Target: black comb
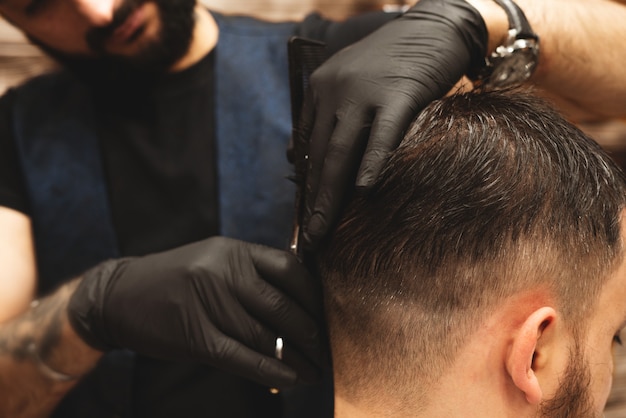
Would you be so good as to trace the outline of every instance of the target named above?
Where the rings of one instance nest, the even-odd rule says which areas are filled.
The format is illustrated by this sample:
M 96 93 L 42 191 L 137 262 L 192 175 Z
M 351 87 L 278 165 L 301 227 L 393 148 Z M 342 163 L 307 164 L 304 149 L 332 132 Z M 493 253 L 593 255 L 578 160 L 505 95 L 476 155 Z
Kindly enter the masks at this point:
M 317 41 L 299 37 L 291 37 L 288 43 L 289 77 L 290 85 L 292 122 L 292 135 L 289 147 L 288 156 L 294 167 L 294 175 L 292 179 L 296 184 L 295 211 L 290 249 L 302 262 L 303 254 L 299 244 L 304 213 L 305 192 L 309 147 L 309 136 L 302 124 L 301 117 L 308 86 L 309 79 L 314 70 L 320 66 L 326 58 L 325 53 L 325 44 Z

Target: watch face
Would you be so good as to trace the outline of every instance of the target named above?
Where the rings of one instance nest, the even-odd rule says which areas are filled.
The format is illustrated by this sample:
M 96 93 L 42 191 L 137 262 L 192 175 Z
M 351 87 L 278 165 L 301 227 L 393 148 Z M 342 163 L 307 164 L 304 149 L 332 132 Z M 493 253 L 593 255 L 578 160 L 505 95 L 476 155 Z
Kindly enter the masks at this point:
M 532 39 L 515 39 L 508 45 L 503 45 L 497 48 L 496 50 L 488 60 L 488 65 L 490 73 L 484 80 L 484 85 L 491 88 L 504 87 L 521 84 L 531 76 L 537 64 L 539 50 L 539 46 L 536 40 Z
M 514 51 L 496 65 L 490 77 L 489 84 L 496 86 L 505 86 L 519 84 L 528 79 L 532 73 L 536 65 L 536 56 L 533 50 L 527 49 L 519 49 Z

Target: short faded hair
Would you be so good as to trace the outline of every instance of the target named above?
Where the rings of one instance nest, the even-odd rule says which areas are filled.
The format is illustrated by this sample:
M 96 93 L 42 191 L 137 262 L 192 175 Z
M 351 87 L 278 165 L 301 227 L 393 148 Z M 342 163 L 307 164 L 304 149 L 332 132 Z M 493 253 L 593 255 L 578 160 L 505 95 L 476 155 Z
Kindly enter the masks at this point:
M 495 305 L 520 291 L 544 287 L 553 296 L 568 328 L 575 333 L 593 308 L 604 283 L 621 260 L 620 214 L 626 203 L 626 183 L 621 170 L 599 146 L 540 99 L 519 91 L 461 93 L 432 103 L 417 117 L 371 190 L 357 191 L 338 227 L 318 258 L 318 268 L 322 276 L 337 388 L 347 397 L 366 399 L 387 387 L 399 397 L 415 396 L 415 387 L 433 382 L 450 366 L 461 346 Z

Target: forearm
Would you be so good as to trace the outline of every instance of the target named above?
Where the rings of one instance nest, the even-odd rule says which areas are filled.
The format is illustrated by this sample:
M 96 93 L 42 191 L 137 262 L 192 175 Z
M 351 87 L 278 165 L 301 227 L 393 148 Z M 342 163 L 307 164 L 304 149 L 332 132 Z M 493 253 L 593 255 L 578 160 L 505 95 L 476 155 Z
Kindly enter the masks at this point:
M 0 417 L 47 417 L 55 406 L 78 380 L 64 381 L 55 380 L 45 374 L 36 357 L 51 369 L 70 376 L 79 377 L 88 372 L 96 363 L 102 354 L 86 345 L 74 332 L 67 319 L 67 303 L 77 284 L 77 280 L 63 286 L 51 296 L 45 298 L 26 312 L 0 327 Z M 32 353 L 36 347 L 37 356 Z
M 626 24 L 626 2 L 606 0 L 515 0 L 527 17 L 533 29 L 540 37 L 540 57 L 538 67 L 529 82 L 542 90 L 573 120 L 600 119 L 626 116 L 626 74 L 623 70 L 624 57 L 626 53 Z M 494 43 L 503 38 L 502 25 L 502 15 L 492 14 L 488 17 L 485 11 L 498 6 L 491 0 L 467 0 L 483 14 L 490 36 L 490 51 L 494 48 Z
M 532 25 L 541 38 L 540 62 L 533 81 L 538 86 L 573 108 L 572 112 L 578 108 L 593 118 L 622 117 L 626 116 L 626 74 L 623 70 L 623 61 L 626 54 L 626 45 L 623 41 L 626 37 L 626 5 L 617 1 L 603 0 L 519 0 L 520 6 L 526 10 Z M 582 119 L 585 115 L 580 115 L 577 119 Z M 550 19 L 551 15 L 558 18 Z

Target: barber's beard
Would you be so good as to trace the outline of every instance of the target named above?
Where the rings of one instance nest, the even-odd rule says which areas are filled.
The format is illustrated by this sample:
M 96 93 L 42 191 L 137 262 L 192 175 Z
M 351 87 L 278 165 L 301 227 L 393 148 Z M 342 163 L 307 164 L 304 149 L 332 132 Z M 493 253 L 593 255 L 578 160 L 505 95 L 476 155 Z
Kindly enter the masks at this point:
M 591 375 L 588 364 L 585 360 L 581 349 L 577 346 L 570 354 L 570 358 L 569 363 L 564 375 L 561 380 L 561 384 L 556 394 L 553 398 L 543 402 L 539 411 L 538 418 L 589 418 L 598 417 L 598 413 L 595 411 L 590 393 Z
M 87 41 L 91 49 L 99 55 L 102 61 L 108 61 L 143 72 L 162 72 L 168 69 L 188 52 L 193 35 L 194 23 L 194 14 L 195 0 L 126 0 L 116 11 L 112 24 L 105 27 L 91 30 L 87 35 Z M 153 2 L 158 6 L 161 29 L 157 39 L 146 45 L 143 49 L 133 56 L 118 56 L 106 53 L 105 45 L 108 38 L 139 6 L 149 1 Z
M 142 77 L 164 73 L 188 52 L 192 40 L 195 23 L 194 14 L 196 0 L 125 0 L 116 12 L 112 24 L 105 27 L 91 30 L 87 35 L 87 43 L 96 54 L 95 58 L 78 55 L 66 54 L 49 47 L 43 42 L 37 39 L 31 40 L 38 45 L 48 54 L 66 68 L 74 70 L 77 74 L 89 80 L 102 81 L 102 77 L 109 77 L 120 80 L 131 79 L 136 80 Z M 108 53 L 104 47 L 107 37 L 112 35 L 116 28 L 125 21 L 127 17 L 141 5 L 148 2 L 154 2 L 158 7 L 160 18 L 160 32 L 155 40 L 133 56 L 118 56 Z

